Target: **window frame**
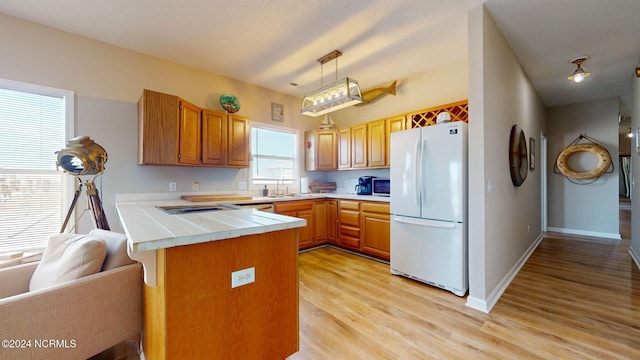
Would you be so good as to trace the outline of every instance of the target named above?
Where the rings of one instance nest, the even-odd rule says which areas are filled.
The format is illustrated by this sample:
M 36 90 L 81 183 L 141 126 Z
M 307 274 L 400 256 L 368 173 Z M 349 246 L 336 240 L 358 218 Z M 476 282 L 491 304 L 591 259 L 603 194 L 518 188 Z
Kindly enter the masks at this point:
M 299 129 L 298 129 L 258 122 L 252 122 L 250 131 L 251 135 L 251 140 L 250 147 L 253 151 L 253 143 L 254 139 L 253 134 L 253 128 L 290 133 L 294 135 L 293 154 L 292 160 L 293 164 L 293 179 L 283 180 L 282 184 L 287 185 L 296 185 L 299 183 L 300 175 L 300 155 L 298 149 L 300 145 L 300 139 L 301 133 Z M 276 185 L 277 179 L 270 180 L 260 179 L 257 180 L 253 178 L 254 163 L 254 157 L 257 155 L 252 152 L 248 176 L 249 190 L 258 190 L 263 189 L 265 185 Z
M 65 143 L 69 139 L 74 137 L 75 121 L 75 92 L 71 90 L 57 88 L 13 80 L 0 78 L 0 88 L 20 92 L 46 96 L 57 97 L 63 99 L 64 103 L 65 128 L 64 133 Z M 61 216 L 60 221 L 61 226 L 67 213 L 71 205 L 72 199 L 75 192 L 75 178 L 71 176 L 62 176 L 61 183 L 62 188 L 61 191 L 60 212 Z M 18 248 L 9 251 L 25 251 L 34 252 L 45 250 L 47 237 L 42 248 L 34 248 L 26 249 Z M 76 219 L 72 216 L 66 229 L 72 229 L 75 227 Z

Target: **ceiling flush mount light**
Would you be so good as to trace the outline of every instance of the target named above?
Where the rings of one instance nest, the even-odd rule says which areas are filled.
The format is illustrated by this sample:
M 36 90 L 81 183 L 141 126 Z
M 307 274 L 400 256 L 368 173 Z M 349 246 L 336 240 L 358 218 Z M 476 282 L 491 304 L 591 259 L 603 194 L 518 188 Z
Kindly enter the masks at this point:
M 325 114 L 354 105 L 358 104 L 362 102 L 361 92 L 358 83 L 354 80 L 347 77 L 337 80 L 337 58 L 343 54 L 339 50 L 334 51 L 318 59 L 321 65 L 321 88 L 305 95 L 302 105 L 301 113 L 305 115 L 316 117 Z M 323 65 L 327 62 L 336 59 L 336 81 L 326 86 L 323 85 Z
M 576 83 L 580 83 L 581 82 L 587 77 L 591 75 L 591 73 L 589 72 L 584 71 L 584 70 L 581 66 L 581 64 L 585 61 L 589 59 L 589 58 L 590 57 L 585 55 L 571 60 L 571 63 L 576 64 L 577 67 L 575 71 L 569 76 L 568 75 L 568 80 L 573 81 Z

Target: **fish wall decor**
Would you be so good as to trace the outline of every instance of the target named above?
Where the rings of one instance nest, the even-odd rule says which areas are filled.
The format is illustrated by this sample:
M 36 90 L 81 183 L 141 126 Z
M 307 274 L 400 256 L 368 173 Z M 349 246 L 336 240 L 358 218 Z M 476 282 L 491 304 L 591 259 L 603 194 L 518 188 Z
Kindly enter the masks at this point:
M 366 91 L 362 93 L 362 102 L 355 105 L 358 106 L 366 104 L 373 102 L 382 96 L 386 94 L 396 95 L 396 85 L 397 81 L 394 81 L 391 85 L 385 88 L 374 88 L 370 90 Z

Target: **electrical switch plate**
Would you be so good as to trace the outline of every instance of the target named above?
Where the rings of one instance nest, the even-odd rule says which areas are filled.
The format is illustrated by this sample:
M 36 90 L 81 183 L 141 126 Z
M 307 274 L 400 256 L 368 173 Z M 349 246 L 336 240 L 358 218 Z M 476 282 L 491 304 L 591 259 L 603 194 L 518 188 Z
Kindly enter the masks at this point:
M 255 268 L 251 267 L 246 269 L 235 271 L 231 273 L 231 287 L 234 288 L 245 285 L 251 283 L 255 282 Z
M 171 192 L 175 192 L 177 190 L 176 183 L 177 182 L 169 182 L 169 191 Z
M 192 184 L 192 190 L 194 191 L 198 191 L 200 188 L 200 183 L 198 181 L 194 181 Z
M 247 188 L 247 182 L 242 181 L 238 183 L 239 189 L 240 190 L 246 190 Z

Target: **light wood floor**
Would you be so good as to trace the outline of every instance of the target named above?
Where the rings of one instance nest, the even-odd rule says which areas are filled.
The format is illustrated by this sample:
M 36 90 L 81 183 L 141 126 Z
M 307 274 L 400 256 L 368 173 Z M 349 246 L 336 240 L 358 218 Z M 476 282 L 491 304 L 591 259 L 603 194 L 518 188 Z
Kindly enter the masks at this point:
M 300 350 L 288 360 L 429 359 L 640 359 L 640 272 L 633 263 L 627 251 L 630 245 L 629 229 L 630 211 L 621 211 L 623 242 L 607 242 L 545 238 L 491 312 L 487 314 L 465 307 L 465 298 L 404 278 L 390 275 L 388 265 L 330 248 L 314 250 L 300 255 Z

